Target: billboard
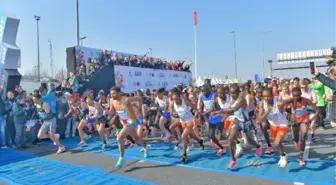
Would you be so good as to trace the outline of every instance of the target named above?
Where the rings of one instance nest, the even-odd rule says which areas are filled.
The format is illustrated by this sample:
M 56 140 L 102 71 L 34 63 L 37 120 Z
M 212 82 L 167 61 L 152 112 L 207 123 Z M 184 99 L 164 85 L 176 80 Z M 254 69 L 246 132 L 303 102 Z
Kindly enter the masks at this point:
M 331 48 L 327 49 L 313 50 L 308 51 L 304 51 L 285 53 L 281 53 L 277 54 L 277 63 L 280 64 L 300 63 L 312 62 L 312 61 L 316 62 L 321 61 L 326 61 L 326 57 L 328 57 L 332 56 L 333 52 Z
M 190 85 L 192 81 L 192 73 L 188 72 L 177 71 L 165 70 L 159 70 L 143 68 L 124 66 L 120 66 L 116 65 L 114 66 L 115 76 L 115 85 L 120 86 L 123 92 L 130 93 L 128 92 L 133 92 L 140 89 L 158 89 L 163 87 L 166 89 L 172 89 L 174 86 L 179 84 Z
M 7 20 L 7 16 L 6 16 L 2 13 L 0 11 L 0 44 L 3 40 L 3 37 L 5 29 L 6 22 Z
M 141 89 L 157 89 L 163 87 L 167 89 L 172 89 L 174 85 L 181 84 L 190 85 L 192 81 L 192 74 L 191 72 L 164 70 L 126 66 L 115 65 L 114 68 L 115 84 L 120 86 L 124 92 L 132 92 Z M 102 55 L 106 51 L 109 57 L 115 54 L 120 58 L 121 57 L 134 56 L 134 54 L 130 54 L 121 52 L 93 48 L 83 47 L 75 47 L 75 68 L 79 73 L 79 65 L 85 64 L 87 70 L 92 63 L 88 63 L 89 59 L 94 60 L 109 60 Z M 145 57 L 136 55 L 140 58 Z

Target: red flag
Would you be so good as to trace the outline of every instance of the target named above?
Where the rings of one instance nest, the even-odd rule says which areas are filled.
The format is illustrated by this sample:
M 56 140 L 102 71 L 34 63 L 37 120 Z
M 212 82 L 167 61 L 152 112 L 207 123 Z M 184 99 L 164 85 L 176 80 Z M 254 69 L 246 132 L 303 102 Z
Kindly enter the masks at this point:
M 196 26 L 198 22 L 197 17 L 197 13 L 195 9 L 194 11 L 194 15 L 193 13 L 194 21 L 194 25 Z

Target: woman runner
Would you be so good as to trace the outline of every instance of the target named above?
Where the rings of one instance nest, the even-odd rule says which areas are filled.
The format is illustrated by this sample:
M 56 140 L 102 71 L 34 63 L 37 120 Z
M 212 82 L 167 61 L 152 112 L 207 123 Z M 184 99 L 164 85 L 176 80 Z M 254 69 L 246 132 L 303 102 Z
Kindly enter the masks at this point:
M 204 149 L 203 140 L 196 136 L 195 132 L 193 131 L 194 123 L 194 118 L 191 112 L 189 107 L 191 107 L 195 110 L 197 110 L 197 108 L 195 104 L 193 104 L 185 95 L 182 99 L 181 96 L 181 92 L 177 90 L 173 92 L 173 99 L 170 105 L 170 112 L 174 112 L 174 110 L 179 117 L 180 121 L 180 122 L 184 130 L 183 129 L 182 137 L 183 153 L 181 158 L 181 162 L 186 162 L 187 158 L 188 137 L 190 136 L 192 138 L 199 142 L 200 146 Z M 170 116 L 175 117 L 173 114 Z
M 89 111 L 88 118 L 88 123 L 93 125 L 95 129 L 99 134 L 102 140 L 103 140 L 102 149 L 105 149 L 107 146 L 107 137 L 105 133 L 105 125 L 107 120 L 106 119 L 104 115 L 104 110 L 103 108 L 99 102 L 95 102 L 92 96 L 88 96 L 87 99 L 86 99 Z

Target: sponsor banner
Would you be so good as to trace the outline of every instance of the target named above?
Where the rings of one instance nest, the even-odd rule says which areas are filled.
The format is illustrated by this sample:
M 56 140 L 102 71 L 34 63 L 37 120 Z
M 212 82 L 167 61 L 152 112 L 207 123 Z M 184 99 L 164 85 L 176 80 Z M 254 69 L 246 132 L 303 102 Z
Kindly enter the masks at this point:
M 115 81 L 116 85 L 121 87 L 122 91 L 127 93 L 135 91 L 141 89 L 156 89 L 164 87 L 168 90 L 172 89 L 175 85 L 179 84 L 190 85 L 192 80 L 192 73 L 188 72 L 184 72 L 165 70 L 158 70 L 143 68 L 123 66 L 114 66 L 115 76 Z
M 0 42 L 0 75 L 1 75 L 4 69 L 5 65 L 5 61 L 7 52 L 7 48 L 4 44 Z
M 3 40 L 3 37 L 5 29 L 6 22 L 7 20 L 7 16 L 6 16 L 2 13 L 0 11 L 0 44 Z

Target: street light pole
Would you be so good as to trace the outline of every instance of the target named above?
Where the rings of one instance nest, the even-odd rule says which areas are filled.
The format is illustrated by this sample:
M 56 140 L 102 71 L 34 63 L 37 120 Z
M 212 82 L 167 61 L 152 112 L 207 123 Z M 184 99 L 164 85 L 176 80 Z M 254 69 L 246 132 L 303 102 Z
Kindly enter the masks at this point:
M 76 0 L 76 24 L 77 28 L 76 26 L 77 36 L 77 46 L 79 46 L 80 39 L 79 26 L 79 0 Z
M 270 65 L 270 76 L 272 79 L 273 75 L 273 64 L 272 66 L 273 62 L 272 60 L 268 60 L 268 62 Z
M 40 16 L 34 16 L 34 17 L 37 22 L 37 62 L 38 62 L 37 66 L 37 70 L 38 74 L 37 73 L 38 79 L 36 80 L 40 81 L 41 78 L 40 73 L 40 57 L 39 42 L 39 26 Z
M 81 36 L 80 41 L 81 45 L 79 46 L 83 46 L 83 40 L 86 39 L 86 36 L 82 37 Z
M 235 31 L 230 32 L 233 34 L 234 40 L 234 50 L 235 64 L 235 78 L 238 79 L 237 68 L 237 63 L 236 48 L 236 36 Z
M 264 35 L 262 35 L 262 61 L 263 67 L 262 78 L 265 78 L 265 68 L 264 53 Z M 265 32 L 263 33 L 266 34 L 272 31 L 270 28 L 269 30 L 268 30 Z
M 264 38 L 262 38 L 262 59 L 263 69 L 262 67 L 263 71 L 262 74 L 262 78 L 265 78 L 265 69 L 264 54 Z

